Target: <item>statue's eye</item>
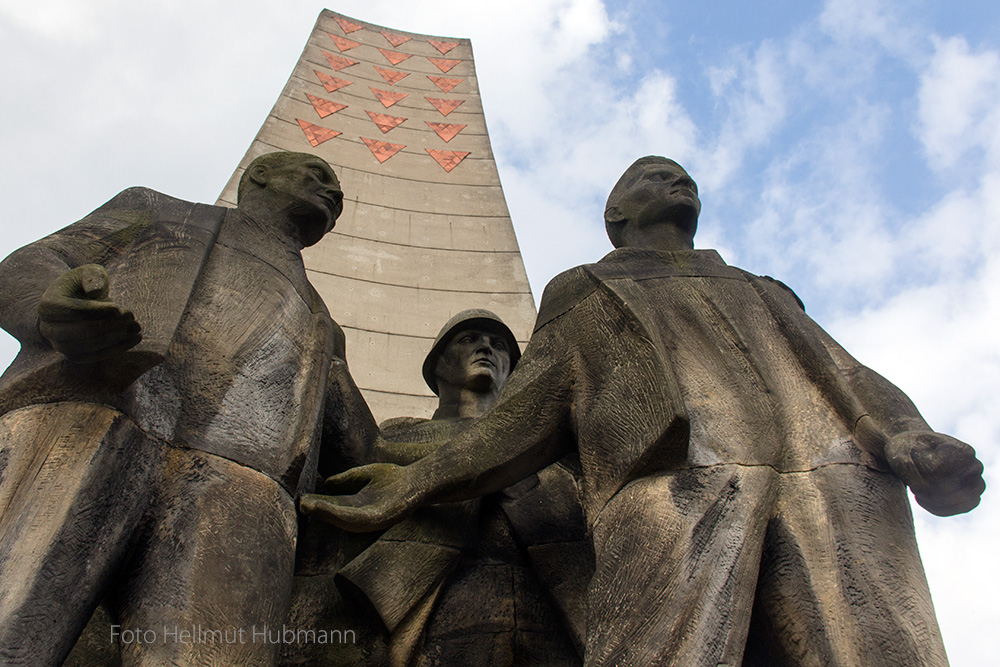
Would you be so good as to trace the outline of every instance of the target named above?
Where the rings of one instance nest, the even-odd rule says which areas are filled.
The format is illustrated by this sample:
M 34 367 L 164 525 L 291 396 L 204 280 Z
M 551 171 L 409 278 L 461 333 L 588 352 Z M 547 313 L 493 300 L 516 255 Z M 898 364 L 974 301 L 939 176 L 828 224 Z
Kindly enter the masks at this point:
M 321 168 L 317 166 L 313 166 L 315 167 L 311 167 L 311 171 L 321 180 L 325 181 L 327 179 L 327 175 L 326 171 Z

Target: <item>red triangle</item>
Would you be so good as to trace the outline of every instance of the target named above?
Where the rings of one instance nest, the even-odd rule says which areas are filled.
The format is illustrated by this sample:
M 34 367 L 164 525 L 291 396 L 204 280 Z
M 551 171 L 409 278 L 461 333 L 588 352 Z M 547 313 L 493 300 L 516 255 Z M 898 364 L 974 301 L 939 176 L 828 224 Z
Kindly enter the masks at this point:
M 457 47 L 460 44 L 456 42 L 448 42 L 432 40 L 428 40 L 428 43 L 435 47 L 439 52 L 443 54 L 447 54 L 451 50 Z
M 373 66 L 376 71 L 389 83 L 394 84 L 401 80 L 411 73 L 393 70 L 377 66 Z
M 358 30 L 360 30 L 364 27 L 362 25 L 352 22 L 344 18 L 335 16 L 334 19 L 340 26 L 345 33 L 348 34 Z
M 398 47 L 402 44 L 413 39 L 410 37 L 384 31 L 381 31 L 381 34 L 386 38 L 389 43 L 395 47 Z
M 397 65 L 402 62 L 411 57 L 412 54 L 406 54 L 379 48 L 378 49 L 389 62 L 394 65 Z
M 347 105 L 338 103 L 306 93 L 306 95 L 320 117 L 324 118 L 347 107 Z
M 336 131 L 313 124 L 300 119 L 296 119 L 310 144 L 314 147 L 341 134 L 341 132 Z
M 366 111 L 378 128 L 385 134 L 408 119 L 401 117 L 396 117 L 385 114 L 376 113 L 371 111 Z
M 331 67 L 336 71 L 338 71 L 353 65 L 358 64 L 359 61 L 340 56 L 323 51 L 322 52 L 323 54 L 329 62 Z
M 464 102 L 464 100 L 455 100 L 434 98 L 426 97 L 425 99 L 429 102 L 444 116 L 448 115 Z
M 441 71 L 446 73 L 462 62 L 462 60 L 428 57 L 427 59 L 441 70 Z
M 328 35 L 338 48 L 341 53 L 356 47 L 360 46 L 360 43 L 327 32 Z
M 334 92 L 339 89 L 352 83 L 352 82 L 337 78 L 314 69 L 314 72 L 322 83 L 327 92 Z
M 465 80 L 463 79 L 453 79 L 437 76 L 428 75 L 428 78 L 440 89 L 444 92 L 449 92 Z
M 425 149 L 446 172 L 450 172 L 454 168 L 470 154 L 469 152 L 459 151 L 451 151 L 431 149 Z
M 405 93 L 397 92 L 383 91 L 369 87 L 382 104 L 387 108 L 393 105 L 409 95 Z
M 382 141 L 361 137 L 362 141 L 367 145 L 376 159 L 381 163 L 383 163 L 401 150 L 405 148 L 405 145 L 394 144 Z
M 425 121 L 428 126 L 432 129 L 446 142 L 448 142 L 467 126 L 466 124 L 454 124 L 440 123 Z

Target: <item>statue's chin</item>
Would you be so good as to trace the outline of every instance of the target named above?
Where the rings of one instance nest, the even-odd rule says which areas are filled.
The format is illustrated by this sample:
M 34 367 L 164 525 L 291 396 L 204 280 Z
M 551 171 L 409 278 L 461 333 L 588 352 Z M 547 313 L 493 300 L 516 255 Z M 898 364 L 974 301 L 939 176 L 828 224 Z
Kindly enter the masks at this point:
M 302 236 L 302 243 L 303 247 L 308 247 L 316 244 L 330 231 L 335 227 L 335 220 L 327 216 L 324 220 L 311 220 L 300 224 L 300 228 Z
M 469 374 L 465 386 L 469 390 L 481 393 L 487 393 L 491 391 L 496 384 L 493 369 L 482 366 L 477 366 Z

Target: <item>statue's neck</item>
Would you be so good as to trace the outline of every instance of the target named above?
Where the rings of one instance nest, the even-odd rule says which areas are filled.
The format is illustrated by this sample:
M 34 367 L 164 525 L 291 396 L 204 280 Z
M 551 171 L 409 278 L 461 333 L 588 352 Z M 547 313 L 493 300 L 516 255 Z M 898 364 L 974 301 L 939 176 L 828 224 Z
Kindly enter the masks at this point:
M 484 392 L 450 386 L 441 384 L 439 388 L 440 396 L 439 405 L 432 418 L 439 419 L 476 418 L 486 413 L 496 401 L 498 395 L 496 391 Z
M 671 252 L 693 249 L 693 236 L 675 224 L 659 224 L 639 228 L 625 227 L 620 247 Z
M 302 247 L 297 227 L 287 216 L 257 211 L 248 211 L 237 208 L 227 219 L 220 233 L 219 241 L 224 244 L 257 255 L 278 249 L 300 256 Z

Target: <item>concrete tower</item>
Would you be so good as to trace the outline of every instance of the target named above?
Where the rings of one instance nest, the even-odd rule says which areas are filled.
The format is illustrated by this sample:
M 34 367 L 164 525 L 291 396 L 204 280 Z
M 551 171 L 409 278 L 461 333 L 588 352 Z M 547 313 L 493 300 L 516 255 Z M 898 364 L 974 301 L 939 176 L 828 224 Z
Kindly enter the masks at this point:
M 506 321 L 522 344 L 528 339 L 536 312 L 490 145 L 469 40 L 412 34 L 371 24 L 323 10 L 287 84 L 217 203 L 235 206 L 237 184 L 245 167 L 260 154 L 281 150 L 313 153 L 328 161 L 339 175 L 345 195 L 344 211 L 333 233 L 303 254 L 310 279 L 325 301 L 333 317 L 346 330 L 348 365 L 378 421 L 393 416 L 430 416 L 437 401 L 421 379 L 420 365 L 440 327 L 456 312 L 472 307 L 489 308 Z

